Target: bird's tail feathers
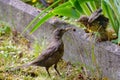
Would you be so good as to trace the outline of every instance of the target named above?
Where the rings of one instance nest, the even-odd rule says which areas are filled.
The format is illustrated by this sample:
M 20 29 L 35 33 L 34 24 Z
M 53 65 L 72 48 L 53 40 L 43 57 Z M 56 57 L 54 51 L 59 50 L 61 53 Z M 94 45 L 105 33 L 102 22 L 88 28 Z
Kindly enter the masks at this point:
M 18 66 L 15 68 L 11 68 L 10 70 L 6 70 L 6 72 L 11 72 L 19 70 L 22 68 L 26 68 L 33 65 L 31 64 L 33 63 L 28 63 L 24 64 L 22 66 Z

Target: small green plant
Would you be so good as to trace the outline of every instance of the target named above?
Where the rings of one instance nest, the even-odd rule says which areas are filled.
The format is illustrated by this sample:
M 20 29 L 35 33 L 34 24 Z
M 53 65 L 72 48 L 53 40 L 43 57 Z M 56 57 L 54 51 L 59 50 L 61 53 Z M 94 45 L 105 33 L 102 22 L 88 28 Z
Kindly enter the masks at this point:
M 103 9 L 103 13 L 107 16 L 109 17 L 111 26 L 112 26 L 116 33 L 118 37 L 119 38 L 113 41 L 114 42 L 120 44 L 120 20 L 119 22 L 120 18 L 120 5 L 119 0 L 102 0 L 101 3 L 101 5 Z
M 0 22 L 0 35 L 9 34 L 11 31 L 10 27 L 7 25 L 6 26 L 4 22 Z
M 110 1 L 106 0 L 83 0 L 85 1 L 81 0 L 69 0 L 66 2 L 56 7 L 52 10 L 48 12 L 48 10 L 49 10 L 59 2 L 61 1 L 59 0 L 55 2 L 50 6 L 44 10 L 34 19 L 33 20 L 27 27 L 23 32 L 27 29 L 34 23 L 36 23 L 32 29 L 31 32 L 32 33 L 40 27 L 40 25 L 41 25 L 47 21 L 47 20 L 56 15 L 69 17 L 70 18 L 77 19 L 82 15 L 89 15 L 93 12 L 98 8 L 102 8 L 103 10 L 103 14 L 109 18 L 110 19 L 110 23 L 109 27 L 112 27 L 117 35 L 118 39 L 113 42 L 115 42 L 119 44 L 120 42 L 120 33 L 119 35 L 120 31 L 119 28 L 120 24 L 120 20 L 119 22 L 120 17 L 118 16 L 120 16 L 119 5 L 120 7 L 119 0 L 113 0 L 115 1 L 111 0 Z M 38 22 L 37 21 L 41 15 L 42 16 L 43 16 Z M 47 13 L 44 15 L 42 14 Z
M 33 44 L 33 48 L 34 56 L 37 57 L 39 56 L 42 51 L 46 48 L 46 44 L 44 40 L 44 39 L 40 42 L 37 40 L 35 40 Z
M 70 0 L 62 4 L 57 7 L 56 7 L 52 10 L 48 12 L 48 10 L 49 10 L 54 6 L 62 0 L 59 0 L 55 2 L 50 6 L 44 10 L 34 19 L 33 20 L 27 27 L 23 32 L 27 29 L 34 23 L 38 20 L 36 19 L 39 19 L 40 16 L 43 16 L 35 25 L 32 29 L 31 32 L 32 33 L 37 29 L 39 29 L 37 28 L 41 26 L 39 25 L 41 25 L 46 21 L 52 17 L 56 15 L 70 17 L 71 18 L 78 19 L 79 18 L 81 14 L 85 13 L 85 14 L 89 15 L 91 12 L 89 8 L 90 7 L 92 11 L 93 9 L 93 12 L 96 8 L 94 0 L 89 0 L 85 1 L 87 0 L 82 1 L 78 0 Z M 47 13 L 45 16 L 44 13 L 47 12 Z M 88 4 L 85 3 L 88 1 Z M 89 7 L 86 6 L 89 4 Z M 82 8 L 83 6 L 84 8 L 85 9 Z

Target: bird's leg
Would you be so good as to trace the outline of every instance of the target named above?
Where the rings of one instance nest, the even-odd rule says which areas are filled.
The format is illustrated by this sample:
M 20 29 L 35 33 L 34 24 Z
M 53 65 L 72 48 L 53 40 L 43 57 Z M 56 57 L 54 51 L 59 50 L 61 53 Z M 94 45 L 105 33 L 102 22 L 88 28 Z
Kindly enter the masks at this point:
M 46 67 L 46 70 L 49 76 L 50 76 L 49 69 L 50 68 Z
M 59 76 L 61 76 L 58 70 L 57 69 L 57 63 L 56 65 L 55 63 L 54 68 Z

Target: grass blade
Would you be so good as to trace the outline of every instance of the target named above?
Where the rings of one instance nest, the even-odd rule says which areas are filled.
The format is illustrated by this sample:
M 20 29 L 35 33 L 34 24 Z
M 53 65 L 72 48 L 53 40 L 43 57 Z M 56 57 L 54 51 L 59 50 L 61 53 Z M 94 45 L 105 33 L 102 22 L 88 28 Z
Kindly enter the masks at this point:
M 118 37 L 118 43 L 120 46 L 120 27 L 119 25 Z
M 95 2 L 96 1 L 91 1 L 87 3 L 92 12 L 94 12 L 97 8 Z
M 40 27 L 41 23 L 42 24 L 47 20 L 54 16 L 54 14 L 53 13 L 49 13 L 47 14 L 43 17 L 42 17 L 41 21 L 40 19 L 36 25 L 35 23 L 35 25 L 32 29 L 30 33 L 31 34 Z
M 71 7 L 66 7 L 62 8 L 56 9 L 52 11 L 53 13 L 59 15 L 73 18 L 79 18 L 80 16 L 78 12 L 76 11 L 77 10 Z
M 21 34 L 23 34 L 27 29 L 31 27 L 33 23 L 37 21 L 37 19 L 47 11 L 53 7 L 54 6 L 62 0 L 59 0 L 57 1 L 47 8 L 43 10 L 40 14 L 31 21 L 23 31 Z
M 114 17 L 113 11 L 112 10 L 108 4 L 109 3 L 107 3 L 104 1 L 103 0 L 101 5 L 102 5 L 103 12 L 105 15 L 109 17 L 110 21 L 111 24 L 117 35 L 118 31 L 118 28 L 116 28 L 114 20 L 113 16 Z
M 91 13 L 91 12 L 86 3 L 82 3 L 84 4 L 80 4 L 85 14 L 89 16 Z

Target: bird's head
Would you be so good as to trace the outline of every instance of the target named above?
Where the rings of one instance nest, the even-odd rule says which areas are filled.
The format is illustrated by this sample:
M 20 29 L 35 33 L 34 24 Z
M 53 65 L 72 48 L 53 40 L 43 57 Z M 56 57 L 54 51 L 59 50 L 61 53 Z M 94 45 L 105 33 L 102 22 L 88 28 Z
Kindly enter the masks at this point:
M 55 29 L 53 33 L 55 38 L 57 39 L 62 38 L 63 34 L 69 30 L 75 31 L 75 29 L 71 27 L 67 27 L 69 28 L 57 28 L 56 31 Z
M 84 15 L 82 16 L 76 21 L 79 22 L 85 26 L 87 26 L 88 21 L 89 17 Z

